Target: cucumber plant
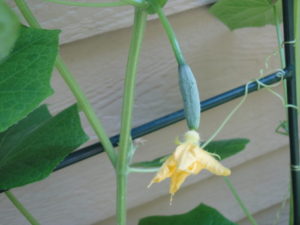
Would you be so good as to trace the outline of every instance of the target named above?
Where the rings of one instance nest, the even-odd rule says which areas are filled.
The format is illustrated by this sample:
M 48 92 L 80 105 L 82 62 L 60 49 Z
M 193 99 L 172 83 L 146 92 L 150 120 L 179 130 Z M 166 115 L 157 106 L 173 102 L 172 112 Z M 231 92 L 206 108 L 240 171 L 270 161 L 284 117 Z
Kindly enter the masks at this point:
M 0 138 L 1 142 L 0 151 L 0 187 L 8 197 L 31 224 L 36 225 L 40 224 L 12 193 L 11 189 L 31 183 L 46 178 L 66 155 L 87 141 L 88 137 L 81 128 L 81 122 L 78 113 L 78 107 L 82 111 L 101 142 L 115 171 L 117 183 L 116 204 L 117 225 L 126 225 L 126 203 L 128 174 L 136 172 L 154 172 L 184 149 L 185 154 L 190 154 L 189 148 L 192 140 L 193 151 L 197 151 L 210 160 L 203 161 L 196 159 L 199 172 L 205 164 L 207 169 L 218 172 L 222 168 L 222 175 L 229 175 L 229 170 L 221 165 L 218 161 L 234 155 L 245 148 L 250 140 L 238 138 L 217 141 L 213 140 L 241 105 L 245 99 L 232 111 L 208 141 L 202 142 L 194 136 L 199 136 L 201 113 L 200 95 L 194 75 L 191 68 L 186 61 L 174 31 L 164 11 L 163 7 L 167 4 L 167 0 L 126 0 L 94 3 L 57 0 L 45 0 L 50 2 L 81 7 L 115 7 L 127 5 L 134 7 L 134 19 L 127 65 L 125 72 L 124 91 L 122 108 L 119 150 L 114 149 L 101 123 L 94 110 L 62 58 L 58 53 L 59 45 L 58 41 L 59 31 L 43 29 L 29 8 L 25 0 L 15 0 L 16 6 L 30 26 L 21 25 L 13 10 L 2 0 L 0 0 L 0 81 L 1 92 L 0 99 Z M 132 120 L 137 70 L 141 47 L 148 14 L 157 14 L 160 21 L 168 37 L 178 65 L 178 81 L 183 101 L 187 128 L 187 134 L 197 134 L 185 139 L 186 143 L 180 145 L 174 154 L 143 162 L 131 163 L 136 148 L 131 136 Z M 261 2 L 250 0 L 219 0 L 209 11 L 232 29 L 253 26 L 276 25 L 282 66 L 285 64 L 281 44 L 280 22 L 281 18 L 280 1 L 262 0 Z M 140 220 L 139 225 L 172 224 L 180 224 L 199 225 L 203 224 L 230 225 L 236 224 L 223 217 L 218 211 L 207 205 L 201 204 L 191 211 L 182 215 L 148 217 Z M 76 103 L 55 116 L 51 115 L 46 106 L 41 103 L 53 93 L 50 83 L 51 73 L 56 68 L 75 97 Z M 228 178 L 225 182 L 248 218 L 253 225 L 257 223 L 244 204 Z M 186 170 L 180 171 L 181 163 L 162 168 L 166 174 L 170 168 L 185 174 Z M 181 183 L 175 183 L 177 189 L 186 178 L 175 178 L 179 173 L 170 173 L 173 179 Z M 238 5 L 235 9 L 237 13 L 230 8 L 231 5 Z M 26 168 L 29 163 L 32 167 Z M 156 177 L 160 176 L 159 172 Z

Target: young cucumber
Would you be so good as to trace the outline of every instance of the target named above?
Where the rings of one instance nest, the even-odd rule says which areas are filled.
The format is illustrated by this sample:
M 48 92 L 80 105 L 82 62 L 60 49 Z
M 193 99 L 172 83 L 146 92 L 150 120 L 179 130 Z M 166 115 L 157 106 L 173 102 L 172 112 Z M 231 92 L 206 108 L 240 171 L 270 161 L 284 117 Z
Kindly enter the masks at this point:
M 184 111 L 188 128 L 191 130 L 196 130 L 199 128 L 200 124 L 201 109 L 200 100 L 197 84 L 196 80 L 190 67 L 186 64 L 180 64 L 178 68 L 179 76 L 179 83 L 180 89 L 184 104 Z

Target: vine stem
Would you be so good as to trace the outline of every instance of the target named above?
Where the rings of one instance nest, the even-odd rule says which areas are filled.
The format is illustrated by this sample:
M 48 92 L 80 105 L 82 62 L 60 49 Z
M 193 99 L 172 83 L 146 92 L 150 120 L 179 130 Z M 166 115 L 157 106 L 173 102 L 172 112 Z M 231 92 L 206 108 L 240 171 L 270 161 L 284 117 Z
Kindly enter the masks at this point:
M 174 31 L 169 21 L 161 7 L 158 6 L 153 3 L 153 7 L 154 7 L 163 26 L 165 30 L 172 47 L 172 49 L 173 51 L 178 64 L 180 65 L 187 64 L 185 63 L 185 59 L 184 57 L 177 39 Z
M 202 146 L 201 144 L 201 148 L 204 148 L 218 135 L 228 122 L 243 104 L 246 100 L 248 96 L 248 87 L 250 83 L 249 81 L 245 86 L 245 91 L 244 95 L 241 100 L 227 116 L 223 121 L 219 127 L 216 130 L 210 137 Z
M 286 67 L 285 58 L 285 54 L 283 46 L 283 35 L 282 33 L 280 24 L 281 24 L 279 16 L 279 11 L 278 4 L 274 4 L 273 8 L 273 12 L 274 16 L 276 33 L 278 50 L 279 52 L 281 69 L 283 69 Z M 287 103 L 287 87 L 286 80 L 283 80 L 284 98 L 284 102 L 286 106 Z M 287 109 L 286 111 L 286 118 L 287 116 Z
M 42 0 L 46 2 L 51 2 L 53 3 L 67 5 L 71 6 L 88 7 L 95 7 L 93 8 L 100 7 L 111 7 L 124 6 L 129 5 L 128 3 L 120 1 L 110 2 L 93 3 L 83 2 L 66 1 L 62 0 Z
M 146 1 L 148 0 L 121 0 L 125 2 L 126 2 L 126 3 L 142 9 L 146 9 L 149 5 L 150 4 Z
M 295 55 L 296 59 L 295 62 L 296 76 L 297 94 L 297 105 L 300 106 L 300 69 L 299 65 L 300 57 L 300 28 L 299 30 L 300 22 L 300 15 L 299 17 L 300 11 L 300 5 L 299 0 L 294 0 L 294 4 L 295 16 L 294 21 L 295 19 L 295 38 L 296 42 L 295 47 Z
M 136 167 L 130 167 L 129 170 L 129 172 L 138 173 L 149 173 L 158 172 L 160 168 L 161 167 L 152 167 L 148 168 Z
M 281 29 L 278 9 L 277 4 L 274 4 L 273 9 L 274 17 L 275 21 L 275 25 L 277 38 L 278 50 L 279 50 L 281 67 L 282 69 L 286 67 L 285 58 L 285 54 L 283 46 L 283 35 Z M 293 212 L 292 207 L 293 209 L 292 198 L 292 192 L 290 192 L 290 211 L 289 224 L 292 225 L 293 223 Z M 286 105 L 287 103 L 287 87 L 286 80 L 284 80 L 283 83 L 284 95 L 284 99 Z M 277 212 L 278 217 L 280 217 L 281 209 L 279 209 L 278 214 Z M 286 118 L 288 118 L 288 113 L 286 109 Z M 296 4 L 297 4 L 298 0 L 295 0 Z M 297 89 L 299 89 L 300 87 L 299 85 Z M 295 13 L 295 17 L 296 15 L 298 13 Z M 297 56 L 297 51 L 295 53 Z M 295 8 L 297 9 L 296 5 Z
M 294 208 L 293 199 L 292 185 L 290 185 L 290 201 L 289 208 L 290 206 L 289 211 L 289 225 L 293 225 L 294 223 L 294 216 L 293 211 L 294 213 L 293 206 Z
M 60 55 L 58 55 L 55 64 L 57 69 L 75 97 L 81 109 L 84 113 L 104 148 L 114 167 L 116 163 L 117 154 L 104 129 L 103 126 L 85 95 L 69 70 L 63 61 Z M 28 6 L 24 0 L 14 0 L 19 9 L 30 26 L 36 28 L 41 28 L 41 27 L 37 20 L 32 13 Z
M 92 2 L 79 2 L 60 0 L 42 0 L 46 2 L 51 2 L 53 3 L 67 5 L 71 6 L 88 7 L 98 8 L 99 7 L 114 7 L 123 6 L 132 5 L 136 7 L 145 8 L 148 6 L 148 3 L 142 0 L 126 0 L 122 1 L 106 2 L 90 3 Z
M 300 11 L 300 5 L 299 0 L 294 0 L 294 16 L 295 42 L 295 64 L 296 82 L 297 102 L 297 106 L 300 106 L 300 68 L 299 64 L 300 56 L 300 28 L 299 30 L 300 22 L 300 15 L 299 17 Z M 294 223 L 294 214 L 293 191 L 291 186 L 290 188 L 290 210 L 289 225 L 293 225 Z M 299 110 L 298 113 L 299 115 Z
M 27 220 L 30 224 L 35 225 L 40 225 L 40 224 L 31 214 L 13 194 L 13 193 L 9 191 L 6 191 L 4 192 L 7 197 L 14 205 L 19 211 Z
M 101 123 L 91 105 L 81 89 L 80 89 L 79 85 L 74 78 L 63 61 L 60 56 L 58 56 L 55 64 L 57 69 L 60 73 L 62 77 L 65 81 L 69 87 L 76 99 L 82 111 L 83 111 L 96 134 L 104 148 L 109 158 L 113 165 L 114 166 L 115 166 L 117 158 L 116 152 L 103 127 Z
M 294 16 L 295 38 L 296 42 L 295 47 L 295 58 L 296 56 L 295 62 L 296 76 L 297 104 L 298 108 L 300 105 L 300 5 L 299 0 L 294 0 Z M 290 219 L 289 223 L 290 225 L 294 224 L 294 212 L 293 191 L 291 186 L 290 188 Z M 298 115 L 300 112 L 300 111 L 298 111 Z
M 256 221 L 249 211 L 240 197 L 237 192 L 237 191 L 234 186 L 231 182 L 227 177 L 224 177 L 224 180 L 228 187 L 238 203 L 241 208 L 251 223 L 253 225 L 258 225 Z
M 276 4 L 273 7 L 273 11 L 275 23 L 276 34 L 277 40 L 278 49 L 280 57 L 281 70 L 282 69 L 284 69 L 286 65 L 285 64 L 285 55 L 283 45 L 282 47 L 283 41 L 283 37 L 280 24 L 279 14 L 278 10 L 279 10 Z
M 125 79 L 122 109 L 121 120 L 120 145 L 120 152 L 119 152 L 116 170 L 117 184 L 117 225 L 126 225 L 126 205 L 127 183 L 127 179 L 129 171 L 129 163 L 128 159 L 132 146 L 131 136 L 130 132 L 131 132 L 132 117 L 134 98 L 135 89 L 137 66 L 144 32 L 146 23 L 147 13 L 143 10 L 137 8 L 135 9 L 134 22 L 130 46 L 127 65 L 126 70 L 126 75 Z

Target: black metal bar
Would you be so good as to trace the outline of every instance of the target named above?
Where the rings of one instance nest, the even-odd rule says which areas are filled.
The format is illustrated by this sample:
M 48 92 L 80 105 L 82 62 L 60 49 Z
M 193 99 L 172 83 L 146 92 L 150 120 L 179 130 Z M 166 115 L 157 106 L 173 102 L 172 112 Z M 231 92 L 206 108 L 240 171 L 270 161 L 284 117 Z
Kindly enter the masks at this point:
M 175 123 L 184 119 L 184 114 L 183 110 L 180 110 L 162 117 L 135 128 L 131 131 L 133 139 L 140 137 Z M 243 85 L 213 97 L 201 102 L 202 112 L 218 106 L 225 103 L 242 96 L 245 94 L 245 85 Z M 68 156 L 65 159 L 55 170 L 58 170 L 90 157 L 103 152 L 103 148 L 101 144 L 97 143 L 72 153 Z M 259 80 L 261 82 L 268 85 L 278 82 L 282 79 L 286 78 L 286 70 L 280 71 L 264 77 Z M 248 92 L 250 93 L 258 89 L 258 82 L 254 81 L 248 84 Z M 119 138 L 119 134 L 110 138 L 111 141 L 114 147 L 118 146 Z
M 288 70 L 289 76 L 287 80 L 287 98 L 288 104 L 297 105 L 296 86 L 295 61 L 295 48 L 294 43 L 295 39 L 294 30 L 294 0 L 283 0 L 283 15 L 284 31 L 285 49 L 285 53 L 286 65 Z M 290 143 L 290 156 L 291 168 L 292 190 L 293 212 L 294 216 L 293 221 L 294 225 L 300 225 L 300 157 L 299 146 L 298 123 L 298 113 L 297 109 L 289 107 L 288 110 L 289 139 Z
M 131 135 L 133 139 L 140 137 L 165 127 L 180 121 L 184 119 L 184 113 L 183 109 L 162 117 L 132 129 Z M 93 156 L 101 153 L 104 151 L 103 147 L 101 143 L 97 143 L 76 151 L 72 153 L 64 159 L 64 161 L 60 163 L 54 171 L 59 170 L 76 163 Z M 243 85 L 236 88 L 230 90 L 201 102 L 201 108 L 203 112 L 223 104 L 242 96 L 245 94 L 246 85 Z M 288 77 L 288 74 L 286 70 L 282 70 L 271 74 L 258 80 L 262 83 L 266 85 L 270 85 L 279 82 L 279 81 Z M 254 92 L 259 89 L 259 84 L 255 81 L 248 84 L 248 93 Z M 110 138 L 110 140 L 115 148 L 118 144 L 119 140 L 119 135 L 116 135 Z M 4 192 L 0 189 L 0 193 Z

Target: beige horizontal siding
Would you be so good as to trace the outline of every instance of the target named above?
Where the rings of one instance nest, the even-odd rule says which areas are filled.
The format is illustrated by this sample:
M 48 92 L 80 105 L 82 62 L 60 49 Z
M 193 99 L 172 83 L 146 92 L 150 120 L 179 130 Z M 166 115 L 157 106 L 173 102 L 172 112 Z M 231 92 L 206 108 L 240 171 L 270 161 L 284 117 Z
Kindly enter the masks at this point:
M 80 7 L 57 4 L 41 0 L 28 0 L 29 5 L 35 15 L 41 23 L 42 26 L 49 29 L 58 29 L 62 30 L 61 37 L 61 43 L 67 43 L 93 36 L 103 33 L 131 26 L 133 22 L 133 7 L 129 6 L 102 8 Z M 216 0 L 173 0 L 168 2 L 165 8 L 166 14 L 170 15 L 176 13 L 181 12 L 193 8 L 205 5 L 213 2 Z M 85 2 L 108 2 L 117 1 L 117 0 L 88 0 Z M 8 0 L 11 6 L 15 6 L 13 0 Z M 157 18 L 154 16 L 149 16 L 149 19 Z

